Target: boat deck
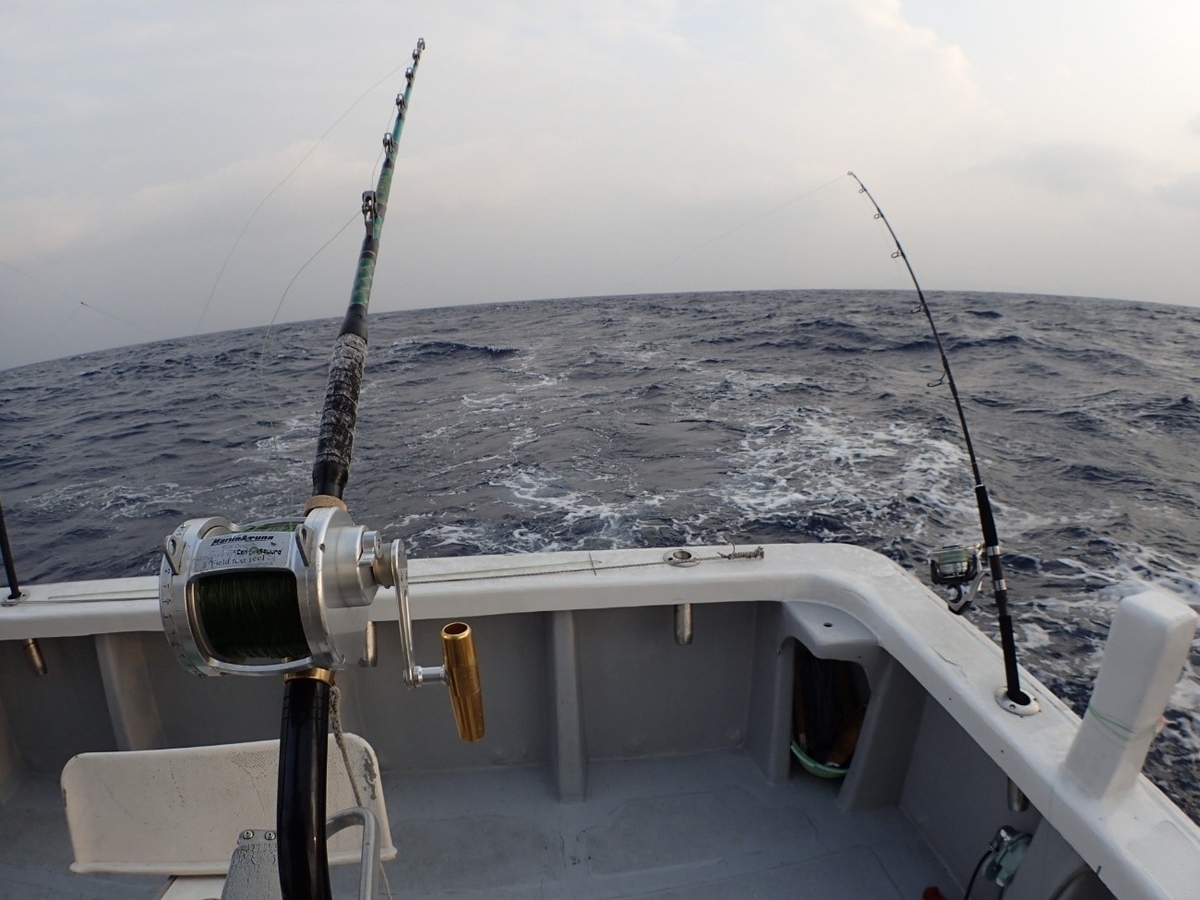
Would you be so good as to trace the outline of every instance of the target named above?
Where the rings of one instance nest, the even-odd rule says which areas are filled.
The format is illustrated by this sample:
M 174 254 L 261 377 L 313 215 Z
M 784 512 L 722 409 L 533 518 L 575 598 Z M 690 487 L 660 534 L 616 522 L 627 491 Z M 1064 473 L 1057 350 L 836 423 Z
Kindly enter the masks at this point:
M 519 898 L 639 898 L 704 900 L 733 897 L 779 898 L 832 897 L 909 900 L 934 883 L 949 891 L 955 882 L 896 807 L 846 813 L 836 802 L 837 784 L 812 777 L 796 768 L 786 784 L 769 785 L 751 758 L 740 749 L 681 757 L 592 762 L 584 802 L 560 803 L 545 766 L 525 766 L 430 774 L 384 774 L 385 795 L 398 858 L 385 865 L 392 897 Z M 12 800 L 0 807 L 0 895 L 27 898 L 154 898 L 164 885 L 159 876 L 76 876 L 67 870 L 72 857 L 57 784 L 51 777 L 29 777 Z M 335 895 L 351 897 L 356 873 L 354 866 L 334 869 Z M 231 847 L 239 827 L 263 823 L 231 823 Z

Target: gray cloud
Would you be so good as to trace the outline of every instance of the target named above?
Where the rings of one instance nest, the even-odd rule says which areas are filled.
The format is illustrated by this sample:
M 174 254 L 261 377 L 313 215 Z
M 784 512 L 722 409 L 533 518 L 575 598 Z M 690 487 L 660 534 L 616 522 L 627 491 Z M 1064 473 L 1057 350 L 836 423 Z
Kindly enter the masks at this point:
M 1184 174 L 1172 182 L 1155 189 L 1154 194 L 1155 198 L 1170 205 L 1200 211 L 1200 171 L 1193 171 Z

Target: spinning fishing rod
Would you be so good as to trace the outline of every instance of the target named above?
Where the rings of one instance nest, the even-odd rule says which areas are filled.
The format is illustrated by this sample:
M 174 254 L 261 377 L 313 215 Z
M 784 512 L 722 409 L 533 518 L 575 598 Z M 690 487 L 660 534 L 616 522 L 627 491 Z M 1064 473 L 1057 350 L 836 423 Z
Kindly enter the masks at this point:
M 451 623 L 442 629 L 443 665 L 423 668 L 414 662 L 406 557 L 400 540 L 385 548 L 378 533 L 354 524 L 342 497 L 349 473 L 359 397 L 367 350 L 367 311 L 400 137 L 425 42 L 421 39 L 413 52 L 404 92 L 397 97 L 394 127 L 383 139 L 385 157 L 375 189 L 363 193 L 364 235 L 350 299 L 332 354 L 312 477 L 312 491 L 301 517 L 238 525 L 222 517 L 188 520 L 166 539 L 160 574 L 160 610 L 168 642 L 185 668 L 198 675 L 282 675 L 285 681 L 279 759 L 276 833 L 261 850 L 276 855 L 282 900 L 329 900 L 326 799 L 330 707 L 335 671 L 355 665 L 375 666 L 376 644 L 369 608 L 380 588 L 393 588 L 397 601 L 404 683 L 413 688 L 429 683 L 447 684 L 459 737 L 471 743 L 484 735 L 482 698 L 472 632 L 467 623 Z M 374 867 L 364 867 L 360 896 L 376 896 Z M 371 810 L 359 807 L 351 812 L 362 820 L 365 852 Z
M 857 175 L 851 170 L 846 174 L 853 179 L 874 208 L 876 218 L 884 224 L 895 247 L 892 257 L 902 261 L 915 288 L 921 308 L 931 329 L 942 365 L 943 377 L 952 395 L 972 470 L 975 494 L 983 538 L 982 546 L 978 548 L 948 548 L 931 559 L 931 576 L 935 583 L 953 586 L 957 592 L 956 601 L 949 605 L 957 615 L 966 611 L 975 590 L 963 602 L 961 586 L 977 579 L 979 552 L 986 556 L 998 617 L 1006 679 L 1006 686 L 997 697 L 1002 706 L 1012 712 L 1023 714 L 1036 711 L 1036 705 L 1030 696 L 1021 690 L 1012 620 L 1009 612 L 1007 587 L 1002 567 L 1000 541 L 987 489 L 983 481 L 956 383 L 937 328 L 930 309 L 911 264 L 895 232 L 878 203 Z

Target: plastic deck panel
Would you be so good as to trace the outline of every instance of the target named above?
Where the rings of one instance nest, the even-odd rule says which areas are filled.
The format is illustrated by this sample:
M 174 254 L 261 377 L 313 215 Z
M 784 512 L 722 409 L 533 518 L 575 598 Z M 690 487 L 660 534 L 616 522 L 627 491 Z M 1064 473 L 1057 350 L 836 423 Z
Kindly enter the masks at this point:
M 591 762 L 586 800 L 560 804 L 544 768 L 512 768 L 429 775 L 384 775 L 385 789 L 399 856 L 387 869 L 395 897 L 428 898 L 621 898 L 771 898 L 836 897 L 887 900 L 917 897 L 931 883 L 953 892 L 953 881 L 896 808 L 847 813 L 835 802 L 838 785 L 796 772 L 786 784 L 769 785 L 748 754 L 737 750 L 681 757 Z
M 593 761 L 584 801 L 560 803 L 547 766 L 510 767 L 430 774 L 384 774 L 385 794 L 399 857 L 384 866 L 394 898 L 571 898 L 575 900 L 762 897 L 766 898 L 833 897 L 908 900 L 932 883 L 953 892 L 953 881 L 896 808 L 847 813 L 836 804 L 837 785 L 797 773 L 785 784 L 769 785 L 745 751 L 724 751 L 691 756 L 619 761 Z M 165 885 L 162 877 L 146 876 L 74 875 L 68 871 L 71 855 L 57 783 L 48 776 L 28 777 L 14 798 L 0 808 L 0 844 L 7 848 L 0 866 L 0 895 L 33 900 L 155 898 Z M 348 865 L 333 870 L 336 896 L 350 896 L 357 869 Z

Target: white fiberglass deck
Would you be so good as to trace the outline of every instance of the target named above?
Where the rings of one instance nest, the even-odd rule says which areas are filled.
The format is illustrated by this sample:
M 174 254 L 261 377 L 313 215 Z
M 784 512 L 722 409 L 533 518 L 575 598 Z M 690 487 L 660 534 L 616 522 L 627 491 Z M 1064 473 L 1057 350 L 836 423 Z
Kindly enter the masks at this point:
M 585 802 L 560 803 L 545 766 L 510 767 L 449 773 L 383 776 L 398 859 L 385 865 L 393 897 L 520 898 L 639 898 L 704 900 L 739 897 L 780 898 L 827 897 L 911 900 L 933 883 L 954 894 L 954 882 L 896 807 L 848 813 L 836 804 L 837 783 L 819 780 L 797 769 L 785 784 L 768 785 L 752 759 L 740 750 L 690 756 L 593 763 Z M 0 809 L 0 896 L 36 900 L 55 898 L 154 898 L 164 884 L 155 876 L 74 875 L 66 870 L 72 858 L 56 782 L 49 777 L 28 778 L 14 798 Z M 355 867 L 334 869 L 338 897 L 351 896 Z M 231 823 L 231 851 L 239 827 L 256 823 Z

